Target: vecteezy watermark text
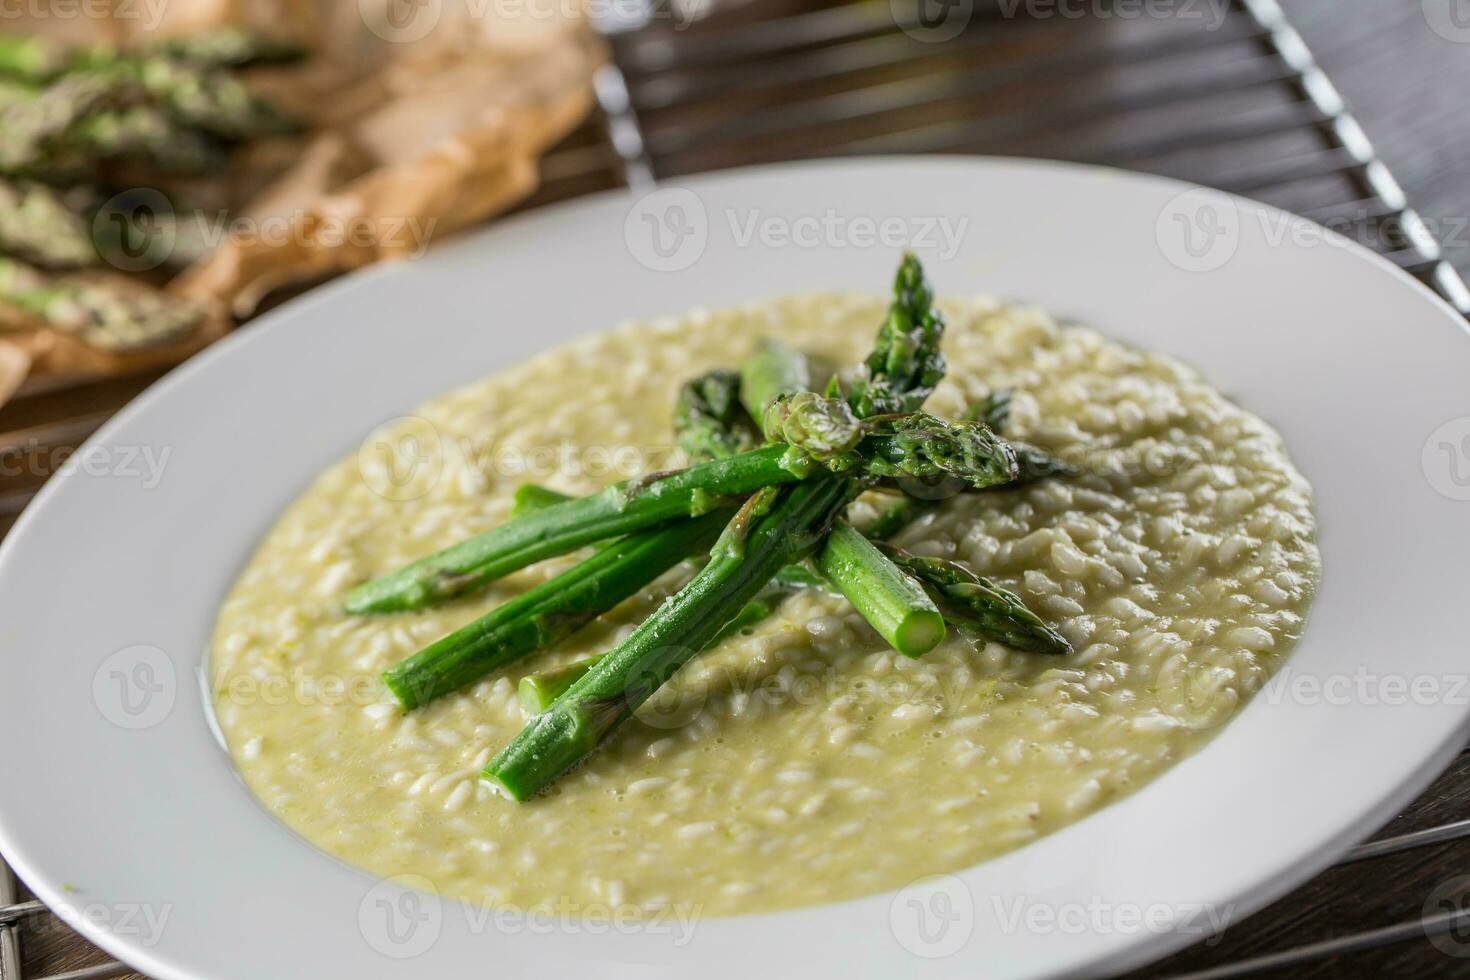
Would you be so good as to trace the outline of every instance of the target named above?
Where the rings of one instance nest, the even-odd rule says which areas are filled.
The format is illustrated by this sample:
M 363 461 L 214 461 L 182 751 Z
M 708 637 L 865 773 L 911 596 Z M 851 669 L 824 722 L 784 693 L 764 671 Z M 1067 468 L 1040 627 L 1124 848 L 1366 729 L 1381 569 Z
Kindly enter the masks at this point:
M 29 22 L 95 20 L 138 22 L 144 32 L 155 30 L 161 22 L 168 0 L 0 0 L 0 22 L 22 20 Z
M 433 947 L 443 930 L 447 909 L 457 908 L 463 916 L 465 929 L 473 936 L 487 933 L 544 935 L 555 934 L 666 936 L 676 949 L 689 945 L 702 914 L 702 906 L 664 905 L 647 907 L 625 902 L 583 902 L 564 896 L 529 904 L 499 903 L 492 905 L 462 903 L 446 904 L 432 881 L 419 875 L 399 875 L 379 881 L 363 896 L 358 909 L 359 928 L 365 940 L 378 953 L 397 960 L 419 956 Z
M 34 440 L 0 449 L 0 477 L 12 478 L 24 476 L 47 477 L 66 474 L 75 471 L 94 478 L 112 478 L 139 482 L 144 489 L 154 489 L 161 483 L 172 452 L 171 446 L 104 445 L 94 446 L 80 452 L 72 447 L 46 445 Z
M 754 208 L 726 208 L 711 215 L 703 198 L 688 188 L 664 187 L 637 198 L 624 220 L 624 239 L 629 252 L 643 267 L 660 272 L 682 271 L 693 266 L 705 254 L 712 236 L 723 235 L 737 249 L 858 250 L 881 249 L 888 251 L 913 250 L 932 253 L 945 262 L 956 257 L 970 227 L 970 218 L 950 215 L 886 213 L 878 210 L 868 213 L 847 213 L 831 207 L 793 213 Z

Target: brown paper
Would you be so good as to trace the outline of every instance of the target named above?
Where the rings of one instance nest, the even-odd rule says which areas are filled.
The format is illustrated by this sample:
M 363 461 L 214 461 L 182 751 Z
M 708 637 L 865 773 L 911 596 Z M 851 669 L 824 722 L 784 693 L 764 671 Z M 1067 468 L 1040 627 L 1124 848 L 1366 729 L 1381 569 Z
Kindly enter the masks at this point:
M 31 368 L 32 360 L 29 352 L 22 346 L 0 340 L 0 404 L 9 399 L 25 380 Z

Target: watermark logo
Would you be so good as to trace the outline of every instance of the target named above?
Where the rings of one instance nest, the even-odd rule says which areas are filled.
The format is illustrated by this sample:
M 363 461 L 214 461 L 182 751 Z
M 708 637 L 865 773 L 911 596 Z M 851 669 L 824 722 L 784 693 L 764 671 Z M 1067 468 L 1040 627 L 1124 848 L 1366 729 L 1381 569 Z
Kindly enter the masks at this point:
M 1209 730 L 1223 724 L 1233 716 L 1238 703 L 1238 696 L 1231 682 L 1231 673 L 1227 670 L 1191 660 L 1184 655 L 1175 655 L 1161 667 L 1156 680 L 1156 687 L 1164 701 L 1170 705 L 1169 712 L 1187 727 L 1194 730 Z
M 364 23 L 371 32 L 380 38 L 391 43 L 411 43 L 426 37 L 439 23 L 443 10 L 442 0 L 358 0 L 359 13 Z
M 444 468 L 443 443 L 438 428 L 424 418 L 416 416 L 404 416 L 392 419 L 376 428 L 359 447 L 357 458 L 359 473 L 370 490 L 383 499 L 398 502 L 419 499 L 431 491 L 438 482 Z
M 625 696 L 628 702 L 638 706 L 636 713 L 639 721 L 652 728 L 662 730 L 682 729 L 695 721 L 703 714 L 707 702 L 708 692 L 706 685 L 677 680 L 661 687 L 662 673 L 658 668 L 634 672 L 625 685 Z M 689 659 L 688 651 L 670 647 L 667 653 L 657 658 L 654 662 L 683 662 Z
M 94 674 L 92 689 L 95 704 L 107 720 L 124 729 L 137 730 L 150 728 L 164 721 L 172 711 L 177 695 L 177 678 L 173 663 L 161 649 L 150 645 L 134 645 L 115 652 L 105 659 Z
M 917 880 L 898 892 L 890 906 L 889 917 L 892 934 L 905 950 L 920 958 L 933 959 L 951 956 L 965 947 L 974 931 L 975 915 L 973 896 L 965 884 L 956 876 L 941 874 Z
M 1470 43 L 1470 0 L 1420 0 L 1424 18 L 1432 31 L 1444 39 L 1461 44 Z
M 927 43 L 942 43 L 953 39 L 963 32 L 973 20 L 975 13 L 974 0 L 890 0 L 890 11 L 895 23 L 908 35 L 916 40 Z
M 157 189 L 142 187 L 122 191 L 108 199 L 95 214 L 92 229 L 93 241 L 99 244 L 101 253 L 111 265 L 126 273 L 152 270 L 166 262 L 173 253 L 177 242 L 177 220 L 171 204 L 166 196 Z
M 431 881 L 419 875 L 406 874 L 390 877 L 379 882 L 365 894 L 359 906 L 358 915 L 359 928 L 364 938 L 375 951 L 387 957 L 401 959 L 416 957 L 429 950 L 437 941 L 443 926 L 443 908 L 438 892 Z
M 1187 272 L 1208 272 L 1224 267 L 1234 256 L 1240 244 L 1240 213 L 1234 201 L 1227 194 L 1205 189 L 1192 189 L 1175 196 L 1165 206 L 1158 216 L 1155 229 L 1156 241 L 1164 257 L 1174 266 Z
M 704 253 L 709 239 L 709 221 L 703 201 L 694 192 L 684 188 L 671 187 L 652 191 L 639 198 L 629 210 L 624 223 L 624 238 L 629 251 L 641 265 L 655 272 L 674 272 L 686 270 L 695 264 Z
M 1462 416 L 1448 421 L 1434 430 L 1424 444 L 1421 456 L 1422 470 L 1431 487 L 1443 496 L 1455 500 L 1470 500 L 1470 416 Z
M 1442 881 L 1431 891 L 1422 908 L 1421 917 L 1428 938 L 1442 953 L 1461 958 L 1470 957 L 1470 875 L 1460 875 Z

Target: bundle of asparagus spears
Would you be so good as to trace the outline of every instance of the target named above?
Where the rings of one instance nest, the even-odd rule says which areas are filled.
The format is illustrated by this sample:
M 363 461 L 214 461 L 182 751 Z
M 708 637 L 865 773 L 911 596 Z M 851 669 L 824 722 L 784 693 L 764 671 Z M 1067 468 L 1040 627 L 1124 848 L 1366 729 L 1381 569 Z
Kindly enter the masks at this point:
M 172 341 L 201 325 L 205 310 L 164 293 L 122 289 L 85 271 L 111 267 L 127 271 L 155 268 L 167 260 L 182 265 L 199 255 L 179 240 L 180 225 L 158 226 L 177 217 L 172 207 L 135 209 L 117 191 L 139 184 L 220 172 L 231 149 L 245 142 L 296 131 L 299 124 L 250 92 L 234 72 L 242 67 L 299 58 L 300 48 L 231 26 L 123 50 L 107 46 L 62 48 L 38 36 L 0 33 L 0 303 L 27 317 L 107 350 L 130 350 Z M 163 241 L 169 254 L 143 254 Z
M 919 658 L 942 642 L 949 628 L 976 642 L 992 641 L 1040 654 L 1069 654 L 1069 643 L 1012 594 L 955 561 L 911 555 L 885 541 L 938 506 L 933 487 L 974 492 L 1067 474 L 1066 465 L 1035 448 L 1002 440 L 1010 402 L 1002 392 L 955 422 L 922 411 L 924 402 L 944 375 L 943 322 L 918 259 L 907 254 L 899 267 L 890 308 L 871 353 L 846 391 L 835 378 L 818 393 L 803 355 L 770 339 L 740 371 L 716 370 L 684 385 L 675 410 L 676 439 L 693 461 L 687 469 L 647 475 L 577 499 L 535 486 L 521 487 L 509 522 L 356 588 L 346 599 L 351 613 L 404 612 L 446 601 L 535 562 L 605 541 L 590 557 L 393 666 L 382 678 L 404 710 L 412 710 L 555 643 L 640 590 L 683 560 L 708 558 L 694 577 L 609 653 L 520 682 L 529 724 L 489 763 L 483 775 L 516 801 L 529 799 L 586 758 L 688 661 L 727 635 L 768 615 L 795 589 L 814 588 L 842 594 L 899 654 Z M 845 520 L 849 504 L 870 489 L 898 495 L 861 531 Z

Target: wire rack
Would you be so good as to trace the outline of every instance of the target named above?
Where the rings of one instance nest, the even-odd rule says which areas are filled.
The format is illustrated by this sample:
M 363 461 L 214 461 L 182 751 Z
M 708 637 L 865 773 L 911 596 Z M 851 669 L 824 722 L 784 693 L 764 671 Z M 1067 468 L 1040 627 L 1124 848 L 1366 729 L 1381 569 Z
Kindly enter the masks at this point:
M 1178 17 L 1130 16 L 1103 3 L 1089 17 L 1055 16 L 1063 7 L 990 0 L 955 0 L 938 13 L 923 0 L 819 6 L 794 0 L 762 0 L 699 19 L 706 9 L 661 0 L 634 15 L 601 24 L 614 57 L 595 79 L 601 113 L 543 160 L 541 188 L 526 207 L 618 186 L 644 191 L 661 179 L 744 164 L 880 153 L 979 153 L 1045 157 L 1116 166 L 1195 181 L 1255 198 L 1317 220 L 1375 249 L 1470 316 L 1470 292 L 1275 0 L 1211 0 L 1178 6 Z M 0 451 L 74 447 L 158 375 L 151 373 L 94 384 L 63 379 L 27 389 L 0 413 Z M 1396 922 L 1264 955 L 1186 968 L 1195 980 L 1294 966 L 1470 925 L 1466 909 L 1427 917 L 1415 911 Z M 26 922 L 51 916 L 39 902 L 23 900 L 8 867 L 0 863 L 0 980 L 21 980 L 20 938 Z M 1380 836 L 1348 853 L 1338 867 L 1470 838 L 1470 819 Z M 0 533 L 4 533 L 46 477 L 41 473 L 0 483 Z M 131 972 L 124 964 L 105 961 L 44 980 L 98 980 Z

